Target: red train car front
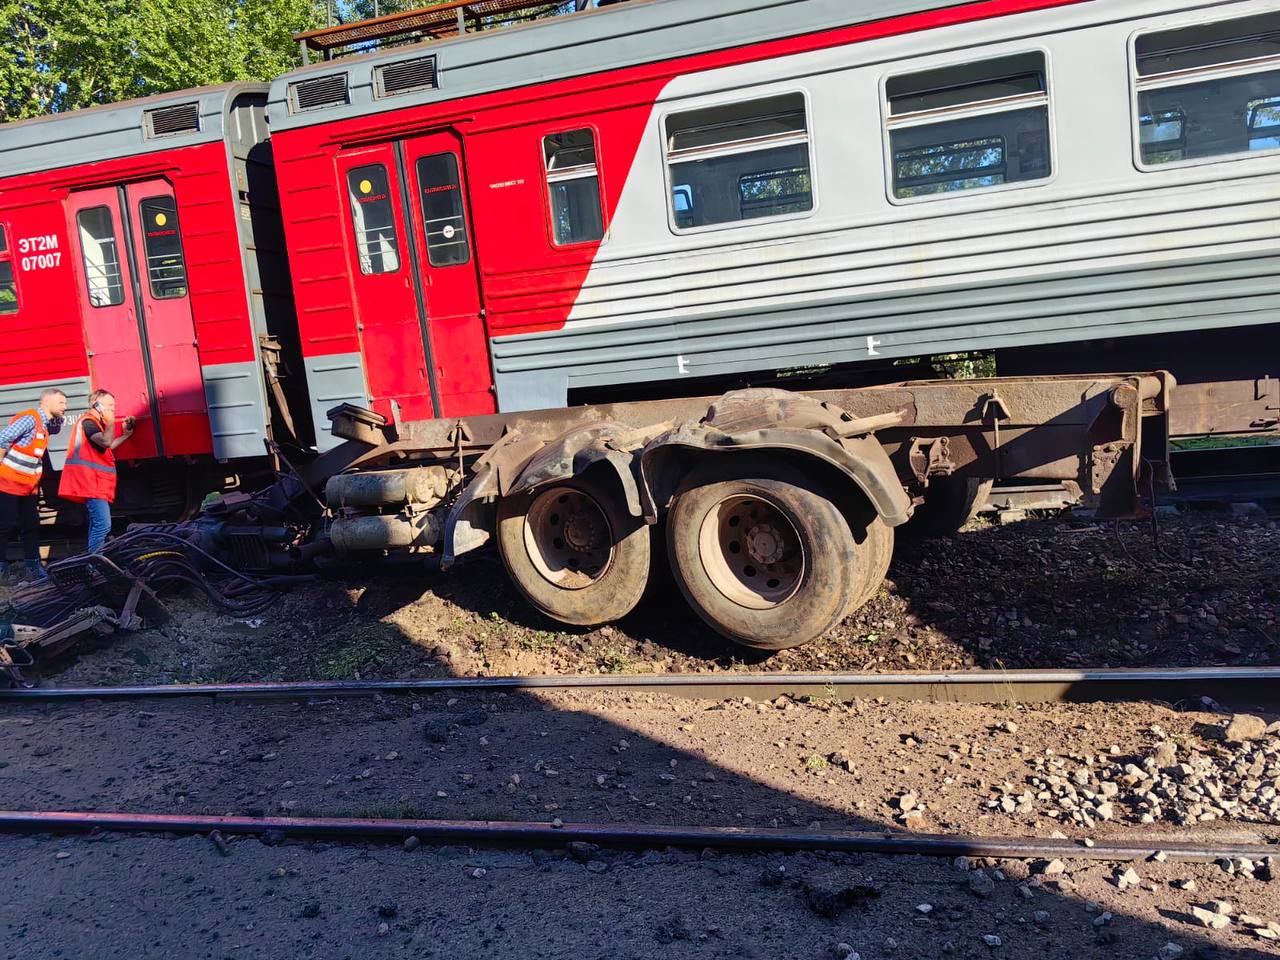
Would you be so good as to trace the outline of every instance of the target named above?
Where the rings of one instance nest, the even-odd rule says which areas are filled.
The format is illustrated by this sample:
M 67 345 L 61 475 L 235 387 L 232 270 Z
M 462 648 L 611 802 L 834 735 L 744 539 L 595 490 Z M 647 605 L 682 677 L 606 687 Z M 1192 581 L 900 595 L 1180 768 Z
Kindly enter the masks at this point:
M 138 430 L 117 452 L 122 469 L 121 514 L 178 516 L 223 476 L 264 457 L 271 405 L 262 364 L 275 365 L 281 345 L 272 335 L 292 328 L 287 266 L 283 255 L 264 113 L 266 87 L 238 84 L 192 90 L 6 125 L 0 147 L 0 418 L 33 404 L 42 388 L 55 385 L 68 393 L 71 413 L 82 409 L 89 389 L 106 388 L 116 395 L 119 414 L 137 417 Z M 54 468 L 60 468 L 67 439 L 65 432 L 50 449 Z

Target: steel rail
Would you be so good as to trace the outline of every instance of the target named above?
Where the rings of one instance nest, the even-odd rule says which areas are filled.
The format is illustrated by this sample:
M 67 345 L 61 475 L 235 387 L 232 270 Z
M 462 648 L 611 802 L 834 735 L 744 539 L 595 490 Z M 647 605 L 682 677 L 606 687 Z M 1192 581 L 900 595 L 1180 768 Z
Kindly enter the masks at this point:
M 949 857 L 962 855 L 1021 859 L 1064 858 L 1111 861 L 1146 859 L 1158 853 L 1177 861 L 1212 861 L 1222 858 L 1261 860 L 1280 855 L 1280 846 L 1267 844 L 1163 841 L 1150 836 L 1096 841 L 1090 845 L 1067 839 L 905 833 L 901 832 L 807 831 L 726 826 L 695 827 L 634 824 L 555 823 L 524 821 L 262 817 L 72 811 L 0 811 L 0 833 L 71 833 L 97 831 L 188 834 L 218 832 L 224 835 L 262 835 L 272 830 L 282 837 L 401 841 L 411 836 L 427 842 L 493 845 L 561 846 L 577 841 L 612 847 L 675 847 L 757 851 L 814 850 Z
M 395 680 L 273 682 L 16 689 L 0 690 L 0 701 L 50 702 L 64 700 L 108 700 L 196 698 L 271 699 L 447 692 L 496 692 L 577 690 L 664 694 L 697 699 L 723 699 L 747 696 L 760 700 L 782 696 L 849 699 L 857 697 L 942 702 L 998 702 L 1179 701 L 1206 696 L 1225 703 L 1259 706 L 1280 704 L 1280 666 L 1242 667 L 936 672 L 905 672 L 878 674 L 712 674 L 461 677 Z

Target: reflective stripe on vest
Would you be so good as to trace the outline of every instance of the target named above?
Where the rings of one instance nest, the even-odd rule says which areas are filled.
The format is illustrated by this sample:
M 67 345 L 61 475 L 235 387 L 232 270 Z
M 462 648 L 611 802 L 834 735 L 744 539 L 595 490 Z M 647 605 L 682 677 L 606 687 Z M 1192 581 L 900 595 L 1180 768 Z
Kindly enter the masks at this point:
M 17 442 L 6 451 L 0 461 L 0 492 L 21 496 L 31 495 L 36 492 L 43 472 L 43 458 L 48 442 L 48 434 L 42 416 L 36 408 L 18 412 L 9 422 L 11 426 L 25 417 L 30 417 L 34 425 L 29 443 Z
M 42 469 L 42 460 L 30 456 L 10 448 L 5 454 L 3 460 L 15 469 L 39 474 Z
M 91 420 L 98 425 L 104 436 L 110 436 L 107 430 L 105 418 L 90 411 L 77 419 L 67 457 L 64 464 L 59 486 L 59 495 L 66 499 L 80 502 L 91 499 L 113 500 L 116 486 L 116 469 L 113 451 L 97 448 L 85 435 L 83 427 L 86 420 Z

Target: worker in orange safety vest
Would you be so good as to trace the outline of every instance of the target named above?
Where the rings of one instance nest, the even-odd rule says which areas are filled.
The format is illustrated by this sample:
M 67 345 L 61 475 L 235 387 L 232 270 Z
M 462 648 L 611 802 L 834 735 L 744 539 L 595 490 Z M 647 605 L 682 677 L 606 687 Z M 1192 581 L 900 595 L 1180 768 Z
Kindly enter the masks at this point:
M 115 397 L 108 391 L 99 388 L 89 395 L 89 411 L 77 417 L 57 493 L 64 499 L 84 503 L 89 521 L 87 553 L 96 553 L 103 547 L 111 526 L 110 505 L 115 499 L 117 476 L 114 450 L 130 438 L 134 429 L 134 417 L 126 417 L 119 435 L 115 435 Z
M 38 505 L 44 458 L 50 435 L 59 432 L 67 404 L 66 393 L 56 388 L 42 390 L 38 406 L 16 413 L 0 433 L 0 575 L 7 572 L 6 556 L 12 530 L 15 525 L 20 526 L 25 564 L 30 573 L 39 578 L 46 576 L 40 557 Z

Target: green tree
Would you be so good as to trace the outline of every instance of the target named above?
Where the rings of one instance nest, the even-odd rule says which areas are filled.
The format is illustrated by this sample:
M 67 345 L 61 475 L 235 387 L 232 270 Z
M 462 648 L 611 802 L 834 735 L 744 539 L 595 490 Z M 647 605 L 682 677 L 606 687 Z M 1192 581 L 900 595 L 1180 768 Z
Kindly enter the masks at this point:
M 12 120 L 208 84 L 239 80 L 266 80 L 297 65 L 299 56 L 292 34 L 323 24 L 324 6 L 316 0 L 0 0 L 0 119 Z
M 334 12 L 339 22 L 350 22 L 439 4 L 449 0 L 342 0 Z M 575 0 L 557 0 L 543 4 L 537 4 L 536 0 L 531 0 L 530 7 L 516 14 L 484 18 L 485 23 L 503 23 L 569 12 L 575 8 Z M 321 0 L 321 9 L 323 15 L 323 0 Z

